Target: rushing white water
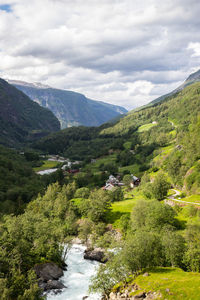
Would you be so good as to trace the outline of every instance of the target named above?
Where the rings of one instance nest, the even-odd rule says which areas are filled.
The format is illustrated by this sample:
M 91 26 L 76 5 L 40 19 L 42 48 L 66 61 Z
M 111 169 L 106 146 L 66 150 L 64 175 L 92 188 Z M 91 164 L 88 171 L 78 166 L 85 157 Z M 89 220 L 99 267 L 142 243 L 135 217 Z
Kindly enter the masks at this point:
M 68 252 L 68 256 L 66 260 L 67 266 L 67 271 L 64 272 L 64 276 L 59 280 L 67 287 L 62 292 L 56 295 L 52 292 L 47 295 L 47 300 L 82 300 L 84 296 L 88 296 L 87 300 L 100 300 L 101 296 L 97 294 L 90 294 L 89 296 L 88 289 L 89 285 L 91 276 L 94 275 L 99 264 L 99 263 L 94 261 L 86 260 L 83 257 L 84 250 L 87 248 L 81 245 L 74 244 Z

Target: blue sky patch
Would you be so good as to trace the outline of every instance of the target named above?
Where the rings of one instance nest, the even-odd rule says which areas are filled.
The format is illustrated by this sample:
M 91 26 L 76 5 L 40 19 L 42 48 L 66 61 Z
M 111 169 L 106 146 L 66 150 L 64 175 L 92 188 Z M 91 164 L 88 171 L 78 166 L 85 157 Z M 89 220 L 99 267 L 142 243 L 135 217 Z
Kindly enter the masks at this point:
M 11 12 L 12 10 L 11 5 L 7 4 L 3 4 L 1 5 L 0 6 L 0 10 L 6 11 L 7 12 Z

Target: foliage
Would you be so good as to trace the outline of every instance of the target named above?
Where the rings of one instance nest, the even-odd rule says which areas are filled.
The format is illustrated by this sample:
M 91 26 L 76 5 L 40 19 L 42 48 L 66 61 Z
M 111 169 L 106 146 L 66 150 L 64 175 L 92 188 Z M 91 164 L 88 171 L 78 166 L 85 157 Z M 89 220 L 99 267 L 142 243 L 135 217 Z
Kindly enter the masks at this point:
M 36 284 L 35 276 L 31 270 L 35 264 L 42 263 L 46 261 L 52 261 L 62 265 L 62 244 L 68 236 L 77 233 L 76 214 L 69 197 L 69 190 L 71 190 L 71 186 L 61 186 L 54 184 L 49 186 L 44 196 L 40 196 L 29 204 L 23 214 L 18 216 L 5 216 L 0 226 L 0 255 L 1 277 L 6 279 L 0 281 L 0 288 L 3 289 L 7 299 L 41 299 L 39 290 Z
M 46 135 L 51 132 L 59 131 L 60 127 L 59 122 L 52 112 L 42 107 L 35 102 L 31 100 L 27 96 L 11 85 L 2 79 L 0 79 L 0 138 L 1 142 L 4 146 L 13 147 L 18 147 L 22 146 L 26 142 L 33 141 Z
M 186 251 L 184 260 L 188 270 L 195 272 L 200 272 L 200 228 L 199 224 L 195 224 L 197 225 L 189 225 L 185 233 L 185 237 L 187 244 L 187 249 Z
M 145 227 L 149 229 L 150 230 L 156 230 L 158 231 L 162 229 L 167 225 L 174 226 L 176 226 L 176 220 L 175 218 L 176 214 L 174 210 L 170 206 L 157 201 L 151 201 L 149 202 L 140 200 L 136 204 L 133 209 L 132 214 L 132 225 L 134 229 L 139 229 L 143 227 Z
M 153 197 L 159 200 L 163 200 L 167 195 L 168 191 L 170 187 L 170 184 L 167 179 L 164 173 L 159 172 L 158 175 L 157 173 L 152 184 L 152 189 L 151 189 Z

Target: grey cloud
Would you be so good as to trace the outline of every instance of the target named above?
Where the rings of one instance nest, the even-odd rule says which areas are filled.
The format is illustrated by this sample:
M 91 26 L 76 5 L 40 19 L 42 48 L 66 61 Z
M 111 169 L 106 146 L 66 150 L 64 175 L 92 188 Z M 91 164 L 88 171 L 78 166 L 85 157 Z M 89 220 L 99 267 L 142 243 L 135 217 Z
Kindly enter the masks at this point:
M 200 23 L 200 3 L 196 0 L 175 0 L 163 1 L 153 0 L 135 1 L 105 0 L 101 1 L 93 0 L 45 0 L 41 1 L 35 0 L 28 4 L 26 0 L 0 0 L 0 4 L 12 5 L 12 10 L 9 14 L 0 11 L 0 73 L 4 76 L 15 76 L 28 81 L 34 80 L 42 81 L 55 87 L 75 89 L 91 97 L 113 102 L 130 107 L 145 103 L 166 92 L 188 76 L 191 70 L 200 66 L 200 57 L 194 55 L 193 49 L 187 47 L 192 43 L 200 43 L 199 29 Z M 145 94 L 141 91 L 144 84 Z

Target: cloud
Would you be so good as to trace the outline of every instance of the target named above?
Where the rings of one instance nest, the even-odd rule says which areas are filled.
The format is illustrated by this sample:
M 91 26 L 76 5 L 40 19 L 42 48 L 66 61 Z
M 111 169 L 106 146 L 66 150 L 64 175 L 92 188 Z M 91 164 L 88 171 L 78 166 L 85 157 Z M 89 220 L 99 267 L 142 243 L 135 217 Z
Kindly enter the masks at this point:
M 196 0 L 171 0 L 167 1 L 149 0 L 122 0 L 104 0 L 100 1 L 94 0 L 42 0 L 34 0 L 30 1 L 20 0 L 0 0 L 0 77 L 18 79 L 31 82 L 36 81 L 59 88 L 68 89 L 84 93 L 88 97 L 124 106 L 130 109 L 144 104 L 165 93 L 169 92 L 180 84 L 189 74 L 200 66 L 200 46 L 199 25 L 200 3 Z

